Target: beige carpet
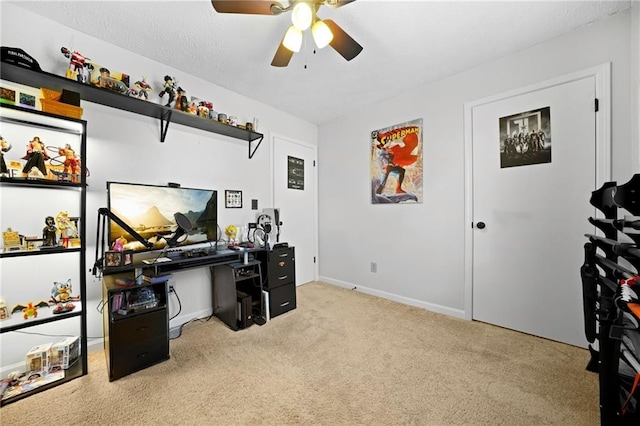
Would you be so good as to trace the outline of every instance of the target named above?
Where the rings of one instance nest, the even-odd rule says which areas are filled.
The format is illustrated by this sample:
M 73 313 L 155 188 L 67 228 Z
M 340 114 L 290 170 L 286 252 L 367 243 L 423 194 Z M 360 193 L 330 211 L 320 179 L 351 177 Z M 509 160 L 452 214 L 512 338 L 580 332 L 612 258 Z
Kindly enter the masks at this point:
M 96 424 L 102 425 L 287 424 L 336 424 L 511 425 L 599 425 L 598 375 L 584 370 L 590 356 L 585 350 L 484 324 L 457 319 L 321 283 L 311 283 L 298 288 L 298 309 L 277 317 L 262 327 L 255 325 L 246 330 L 233 333 L 217 319 L 186 325 L 180 338 L 170 341 L 170 360 L 113 382 L 108 382 L 104 357 L 101 351 L 89 354 L 89 375 L 1 408 L 0 421 L 3 425 L 73 425 Z

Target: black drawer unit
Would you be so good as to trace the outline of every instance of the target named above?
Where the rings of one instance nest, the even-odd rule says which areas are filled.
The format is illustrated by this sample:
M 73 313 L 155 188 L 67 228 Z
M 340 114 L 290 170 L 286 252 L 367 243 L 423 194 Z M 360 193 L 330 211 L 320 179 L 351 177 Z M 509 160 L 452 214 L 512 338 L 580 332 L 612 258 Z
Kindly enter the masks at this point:
M 283 247 L 271 250 L 258 252 L 258 259 L 261 260 L 263 273 L 267 275 L 267 280 L 264 286 L 267 290 L 291 283 L 295 283 L 295 251 L 294 247 Z
M 296 308 L 295 263 L 295 252 L 294 247 L 281 247 L 271 250 L 258 252 L 257 257 L 262 263 L 262 269 L 267 278 L 263 288 L 269 292 L 269 317 L 272 318 Z
M 104 286 L 104 294 L 107 300 L 104 307 L 105 356 L 107 361 L 109 380 L 112 381 L 155 364 L 169 359 L 169 344 L 168 313 L 166 305 L 167 291 L 167 282 L 147 283 L 132 287 L 119 287 L 113 284 L 112 279 Z
M 271 289 L 269 292 L 269 309 L 271 318 L 275 317 L 296 308 L 296 287 L 294 282 Z

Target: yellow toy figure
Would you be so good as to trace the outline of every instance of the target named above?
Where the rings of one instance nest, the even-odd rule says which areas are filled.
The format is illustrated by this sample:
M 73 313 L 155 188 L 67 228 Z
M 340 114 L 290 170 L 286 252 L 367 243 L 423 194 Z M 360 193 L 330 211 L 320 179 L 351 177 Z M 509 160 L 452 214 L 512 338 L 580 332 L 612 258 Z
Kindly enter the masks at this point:
M 70 144 L 67 144 L 63 147 L 59 147 L 58 150 L 59 155 L 65 156 L 64 166 L 63 170 L 65 174 L 69 173 L 73 182 L 78 182 L 79 178 L 80 160 L 79 160 Z
M 238 231 L 237 227 L 233 225 L 228 225 L 225 230 L 225 234 L 229 237 L 229 246 L 233 246 L 233 245 L 237 244 L 236 239 L 238 232 Z
M 68 212 L 62 211 L 58 213 L 55 220 L 58 232 L 61 238 L 62 245 L 67 248 L 69 247 L 69 239 L 74 238 L 78 236 L 78 231 L 75 225 L 68 216 Z

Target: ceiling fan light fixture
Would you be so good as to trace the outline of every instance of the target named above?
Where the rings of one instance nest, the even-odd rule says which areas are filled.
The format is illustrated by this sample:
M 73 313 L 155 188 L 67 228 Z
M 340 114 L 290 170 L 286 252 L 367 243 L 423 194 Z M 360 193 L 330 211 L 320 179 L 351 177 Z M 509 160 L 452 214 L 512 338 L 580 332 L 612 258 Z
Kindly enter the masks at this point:
M 333 39 L 333 34 L 328 26 L 322 21 L 318 20 L 319 21 L 315 22 L 312 28 L 312 33 L 314 41 L 317 47 L 321 49 L 327 46 Z
M 296 4 L 293 9 L 291 17 L 293 25 L 301 31 L 308 29 L 311 25 L 313 17 L 313 13 L 311 8 L 309 4 L 305 2 L 301 1 Z
M 283 46 L 293 52 L 299 52 L 301 47 L 302 41 L 302 31 L 297 28 L 292 24 L 287 31 L 282 42 Z

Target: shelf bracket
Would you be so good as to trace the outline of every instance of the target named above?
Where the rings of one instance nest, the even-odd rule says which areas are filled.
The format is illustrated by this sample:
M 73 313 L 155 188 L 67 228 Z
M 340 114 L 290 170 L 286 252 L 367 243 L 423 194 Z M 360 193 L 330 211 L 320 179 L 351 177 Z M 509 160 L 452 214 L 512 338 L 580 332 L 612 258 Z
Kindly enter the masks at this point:
M 172 111 L 173 110 L 169 109 L 164 112 L 161 117 L 160 125 L 161 137 L 162 144 L 165 140 L 166 135 L 169 125 L 171 121 Z
M 264 137 L 264 135 L 261 135 L 256 145 L 252 151 L 251 149 L 251 145 L 252 141 L 250 139 L 249 144 L 249 159 L 252 159 L 253 156 L 257 150 L 261 143 Z

